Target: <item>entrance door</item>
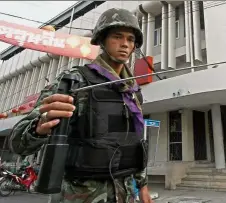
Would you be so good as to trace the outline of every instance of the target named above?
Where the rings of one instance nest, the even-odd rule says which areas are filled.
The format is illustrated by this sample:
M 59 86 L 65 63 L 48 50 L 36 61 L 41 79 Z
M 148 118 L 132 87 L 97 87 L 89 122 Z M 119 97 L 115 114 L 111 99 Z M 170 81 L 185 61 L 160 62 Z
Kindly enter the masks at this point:
M 195 160 L 205 160 L 207 159 L 206 144 L 206 138 L 205 121 L 205 113 L 203 112 L 197 111 L 193 111 L 193 123 L 194 141 L 194 150 Z
M 212 119 L 211 110 L 209 110 L 208 113 L 208 121 L 209 135 L 210 143 L 210 147 L 211 161 L 214 162 L 215 162 L 214 149 L 214 145 L 213 132 Z
M 224 144 L 224 148 L 225 156 L 226 158 L 226 106 L 224 105 L 222 105 L 221 108 L 222 123 L 223 136 L 224 138 L 223 140 Z

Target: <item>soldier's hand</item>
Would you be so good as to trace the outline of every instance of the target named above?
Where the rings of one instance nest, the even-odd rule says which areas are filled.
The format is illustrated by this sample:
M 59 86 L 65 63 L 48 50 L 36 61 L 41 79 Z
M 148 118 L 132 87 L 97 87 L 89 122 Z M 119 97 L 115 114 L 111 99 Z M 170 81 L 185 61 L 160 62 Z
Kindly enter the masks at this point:
M 73 97 L 67 95 L 59 94 L 55 94 L 43 99 L 42 104 L 39 110 L 41 114 L 46 113 L 46 119 L 41 118 L 37 126 L 36 131 L 37 134 L 42 135 L 50 134 L 51 133 L 51 129 L 55 126 L 60 122 L 60 118 L 68 118 L 72 116 L 75 109 L 75 107 L 73 104 Z

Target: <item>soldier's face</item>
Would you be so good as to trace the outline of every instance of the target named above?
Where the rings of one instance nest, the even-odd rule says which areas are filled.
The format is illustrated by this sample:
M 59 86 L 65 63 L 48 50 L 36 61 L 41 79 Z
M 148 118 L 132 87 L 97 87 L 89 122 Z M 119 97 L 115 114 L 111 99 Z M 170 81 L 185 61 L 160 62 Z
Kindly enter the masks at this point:
M 109 54 L 119 60 L 124 61 L 126 62 L 129 58 L 131 54 L 134 50 L 135 46 L 135 36 L 133 32 L 133 29 L 129 28 L 114 28 L 110 30 L 106 38 L 105 39 L 104 45 Z

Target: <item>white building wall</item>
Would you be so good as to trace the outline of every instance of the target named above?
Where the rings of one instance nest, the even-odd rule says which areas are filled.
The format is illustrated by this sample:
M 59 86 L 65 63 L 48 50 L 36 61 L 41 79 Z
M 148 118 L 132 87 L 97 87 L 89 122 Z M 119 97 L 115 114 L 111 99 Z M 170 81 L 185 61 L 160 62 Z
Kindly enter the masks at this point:
M 205 19 L 206 39 L 207 55 L 207 59 L 208 63 L 211 63 L 225 61 L 226 49 L 226 40 L 225 36 L 226 30 L 226 20 L 225 22 L 226 14 L 226 6 L 225 2 L 219 1 L 208 1 L 204 2 L 204 7 L 209 7 L 207 10 L 206 8 L 204 13 Z M 210 7 L 210 4 L 215 6 Z

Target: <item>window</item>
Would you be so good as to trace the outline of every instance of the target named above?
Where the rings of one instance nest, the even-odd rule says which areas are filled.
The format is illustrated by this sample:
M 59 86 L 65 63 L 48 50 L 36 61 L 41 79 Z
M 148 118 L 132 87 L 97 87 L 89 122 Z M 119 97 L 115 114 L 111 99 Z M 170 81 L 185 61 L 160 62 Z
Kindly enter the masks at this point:
M 162 28 L 158 28 L 160 29 L 156 29 L 154 32 L 154 46 L 156 46 L 161 45 L 162 41 Z
M 175 24 L 175 35 L 176 39 L 179 39 L 179 33 L 180 35 L 179 28 L 179 20 L 180 12 L 180 8 L 178 5 L 175 9 L 175 21 L 176 19 Z
M 162 14 L 158 15 L 155 17 L 155 29 L 157 29 L 161 27 L 162 27 Z
M 179 21 L 176 21 L 175 24 L 175 33 L 176 39 L 179 39 L 179 35 L 180 34 L 179 30 L 180 32 L 179 27 Z
M 158 46 L 158 30 L 155 30 L 154 33 L 154 46 Z
M 175 9 L 175 19 L 176 21 L 179 20 L 180 10 L 179 6 L 178 5 Z
M 199 5 L 200 17 L 200 29 L 204 30 L 205 29 L 204 14 L 203 5 L 203 1 L 199 1 Z
M 154 46 L 162 45 L 161 44 L 162 38 L 161 36 L 162 30 L 161 26 L 162 28 L 162 16 L 161 14 L 155 17 L 155 23 L 154 38 Z
M 181 8 L 181 12 L 183 16 L 183 33 L 184 37 L 186 37 L 186 33 L 185 24 L 185 13 L 184 4 L 182 4 Z
M 170 161 L 177 160 L 182 160 L 182 128 L 181 113 L 178 111 L 171 111 L 173 112 L 169 112 L 169 159 Z
M 162 28 L 159 28 L 159 43 L 161 46 L 162 42 Z

